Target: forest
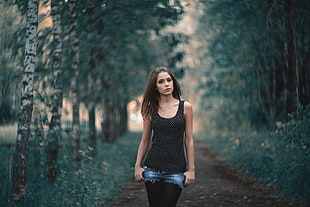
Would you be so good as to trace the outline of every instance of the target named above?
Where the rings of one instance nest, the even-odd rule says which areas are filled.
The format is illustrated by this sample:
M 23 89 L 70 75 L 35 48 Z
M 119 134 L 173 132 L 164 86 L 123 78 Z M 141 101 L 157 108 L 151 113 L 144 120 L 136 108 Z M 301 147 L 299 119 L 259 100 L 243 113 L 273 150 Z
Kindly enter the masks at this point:
M 310 205 L 310 1 L 305 0 L 79 0 L 4 0 L 0 2 L 0 62 L 0 151 L 2 159 L 0 166 L 1 191 L 0 196 L 0 206 L 106 206 L 121 191 L 121 187 L 133 173 L 135 156 L 141 133 L 129 126 L 141 124 L 140 110 L 141 98 L 150 71 L 157 66 L 166 65 L 180 81 L 183 93 L 182 98 L 193 103 L 194 111 L 194 129 L 195 139 L 210 144 L 212 150 L 222 155 L 227 162 L 250 176 L 278 189 L 280 197 L 294 200 L 297 206 Z

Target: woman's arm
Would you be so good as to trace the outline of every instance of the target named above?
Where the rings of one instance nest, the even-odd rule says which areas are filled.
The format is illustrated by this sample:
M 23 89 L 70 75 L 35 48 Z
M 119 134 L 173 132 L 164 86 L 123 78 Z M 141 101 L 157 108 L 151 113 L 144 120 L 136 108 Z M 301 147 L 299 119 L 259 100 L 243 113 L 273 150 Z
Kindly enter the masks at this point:
M 195 179 L 195 173 L 194 154 L 194 149 L 193 130 L 193 113 L 192 106 L 189 102 L 185 102 L 184 104 L 185 112 L 184 110 L 185 124 L 185 147 L 186 151 L 188 168 L 187 171 L 183 174 L 186 176 L 185 185 L 185 186 L 193 184 L 193 183 Z
M 143 131 L 141 140 L 139 146 L 136 159 L 135 168 L 135 179 L 139 181 L 143 180 L 144 179 L 142 175 L 142 173 L 144 170 L 142 167 L 142 162 L 147 151 L 149 147 L 150 142 L 151 130 L 151 121 L 150 117 L 145 117 L 143 120 Z

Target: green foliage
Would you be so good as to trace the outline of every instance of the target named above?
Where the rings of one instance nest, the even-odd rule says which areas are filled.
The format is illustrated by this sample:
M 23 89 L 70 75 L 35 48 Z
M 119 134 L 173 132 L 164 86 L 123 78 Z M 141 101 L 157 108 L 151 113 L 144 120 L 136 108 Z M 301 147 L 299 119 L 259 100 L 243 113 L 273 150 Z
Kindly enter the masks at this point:
M 216 0 L 212 1 L 200 1 L 205 5 L 200 24 L 200 31 L 205 35 L 204 39 L 206 43 L 203 58 L 208 57 L 211 62 L 206 65 L 204 82 L 198 86 L 203 92 L 203 108 L 212 114 L 210 122 L 219 135 L 215 138 L 209 138 L 215 148 L 235 166 L 242 169 L 248 174 L 262 181 L 278 188 L 283 196 L 289 198 L 297 198 L 300 202 L 310 203 L 309 158 L 309 125 L 310 84 L 309 63 L 309 24 L 310 20 L 309 1 L 297 1 L 281 0 L 277 1 L 259 0 Z
M 0 148 L 0 150 L 3 160 L 0 166 L 0 177 L 2 181 L 2 190 L 0 194 L 0 206 L 31 206 L 36 207 L 42 206 L 47 207 L 51 206 L 55 207 L 70 206 L 92 206 L 96 207 L 101 205 L 107 206 L 110 201 L 114 200 L 126 181 L 132 177 L 135 155 L 140 137 L 140 133 L 128 133 L 113 142 L 109 143 L 98 143 L 96 156 L 90 156 L 89 150 L 85 144 L 81 152 L 82 161 L 74 167 L 71 163 L 70 140 L 67 136 L 61 143 L 58 166 L 57 165 L 58 172 L 56 184 L 52 185 L 47 183 L 46 174 L 45 142 L 36 143 L 32 142 L 29 155 L 28 173 L 27 196 L 26 200 L 21 202 L 24 204 L 11 202 L 11 190 L 10 171 L 12 163 L 13 149 L 4 148 Z
M 86 78 L 90 67 L 89 63 L 90 51 L 95 49 L 95 66 L 94 70 L 95 76 L 95 90 L 92 96 L 95 100 L 97 104 L 107 97 L 113 102 L 117 102 L 121 99 L 129 100 L 137 95 L 142 93 L 144 84 L 140 83 L 147 78 L 148 71 L 157 65 L 161 65 L 167 63 L 166 57 L 167 53 L 164 43 L 152 38 L 166 25 L 175 23 L 180 17 L 183 11 L 178 0 L 172 5 L 166 1 L 159 2 L 154 0 L 154 1 L 123 0 L 116 3 L 114 1 L 107 0 L 103 1 L 94 1 L 94 7 L 88 8 L 87 1 L 79 2 L 78 7 L 78 23 L 80 43 L 79 49 L 80 57 L 80 64 L 79 69 L 80 75 L 79 84 L 82 101 L 86 103 L 89 101 Z M 67 41 L 69 33 L 68 14 L 66 2 L 63 7 L 62 18 L 64 42 L 63 45 L 64 50 L 63 55 L 64 68 L 70 68 L 70 46 Z M 72 72 L 69 70 L 64 70 L 64 88 L 67 93 L 69 88 L 69 80 Z M 94 21 L 88 23 L 88 16 L 90 12 L 93 17 Z M 114 96 L 119 93 L 122 96 Z
M 183 9 L 179 1 L 172 2 L 167 0 L 158 2 L 157 0 L 122 0 L 117 2 L 110 0 L 94 0 L 94 6 L 90 9 L 87 1 L 78 1 L 78 35 L 80 39 L 79 51 L 80 57 L 79 74 L 80 72 L 79 82 L 81 101 L 87 105 L 89 101 L 88 84 L 87 78 L 90 66 L 89 61 L 91 49 L 95 48 L 95 78 L 94 82 L 95 89 L 90 100 L 95 100 L 95 104 L 101 103 L 103 99 L 110 99 L 115 103 L 127 101 L 142 93 L 143 89 L 149 70 L 159 65 L 168 65 L 167 55 L 168 50 L 165 42 L 161 41 L 159 37 L 160 31 L 165 25 L 177 23 L 183 13 Z M 1 102 L 0 107 L 1 111 L 8 112 L 12 110 L 10 120 L 16 117 L 15 109 L 10 108 L 12 99 L 16 99 L 18 91 L 13 90 L 12 85 L 20 82 L 20 77 L 18 70 L 22 67 L 24 43 L 24 27 L 26 18 L 25 13 L 27 5 L 27 1 L 3 1 L 0 8 L 1 14 L 0 22 L 2 27 L 0 44 L 5 50 L 0 51 L 0 59 L 2 66 L 0 73 L 1 87 L 7 94 L 0 94 Z M 36 60 L 35 88 L 37 99 L 37 105 L 50 107 L 51 103 L 49 97 L 51 93 L 53 75 L 52 66 L 52 32 L 50 27 L 39 27 L 37 55 Z M 71 60 L 69 35 L 70 31 L 70 25 L 68 13 L 68 2 L 63 0 L 61 5 L 62 33 L 63 46 L 62 63 L 64 74 L 64 89 L 65 97 L 69 97 L 70 89 L 69 85 L 72 74 L 70 70 Z M 50 17 L 50 13 L 40 14 L 40 23 Z M 93 16 L 93 21 L 89 22 L 88 17 L 90 12 Z M 48 1 L 42 1 L 42 6 L 48 6 Z M 4 115 L 0 119 L 0 125 L 3 121 Z
M 208 52 L 204 55 L 212 58 L 212 62 L 204 75 L 208 78 L 200 87 L 206 88 L 205 97 L 216 96 L 226 98 L 231 105 L 231 113 L 239 113 L 235 108 L 234 100 L 238 99 L 237 104 L 243 103 L 249 106 L 247 112 L 245 122 L 250 121 L 253 128 L 273 128 L 276 121 L 286 121 L 287 114 L 299 111 L 299 105 L 306 106 L 310 103 L 309 94 L 309 66 L 308 62 L 310 38 L 308 34 L 310 17 L 309 9 L 309 2 L 303 1 L 297 1 L 293 6 L 290 1 L 284 0 L 271 2 L 266 0 L 245 1 L 219 0 L 205 2 L 205 12 L 201 20 L 202 30 L 207 30 L 205 39 L 208 43 Z
M 310 127 L 310 115 L 309 110 L 305 110 L 302 114 L 301 120 L 292 120 L 286 123 L 277 122 L 277 130 L 270 132 L 263 132 L 237 136 L 238 135 L 217 136 L 209 140 L 212 144 L 214 149 L 225 157 L 233 166 L 241 169 L 250 176 L 270 185 L 278 188 L 281 195 L 288 199 L 299 199 L 295 202 L 305 204 L 310 203 L 310 179 L 308 175 L 310 174 Z
M 0 36 L 0 86 L 1 90 L 0 95 L 0 124 L 7 124 L 13 121 L 17 113 L 17 106 L 12 99 L 12 97 L 17 98 L 16 92 L 17 94 L 16 86 L 20 79 L 20 71 L 22 67 L 22 46 L 24 45 L 23 40 L 24 35 L 23 32 L 25 22 L 21 16 L 16 6 L 10 5 L 11 4 L 6 2 L 0 1 L 0 23 L 1 27 Z

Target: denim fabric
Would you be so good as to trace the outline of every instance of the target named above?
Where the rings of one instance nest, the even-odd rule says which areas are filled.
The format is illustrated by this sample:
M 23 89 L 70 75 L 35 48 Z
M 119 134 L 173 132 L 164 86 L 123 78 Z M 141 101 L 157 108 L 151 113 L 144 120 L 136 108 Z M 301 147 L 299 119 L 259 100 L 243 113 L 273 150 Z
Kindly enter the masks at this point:
M 147 167 L 143 167 L 144 169 L 143 175 L 144 179 L 144 182 L 150 181 L 151 182 L 161 181 L 163 182 L 177 184 L 180 188 L 184 188 L 185 175 L 181 173 L 173 173 L 162 171 L 153 170 L 153 169 Z

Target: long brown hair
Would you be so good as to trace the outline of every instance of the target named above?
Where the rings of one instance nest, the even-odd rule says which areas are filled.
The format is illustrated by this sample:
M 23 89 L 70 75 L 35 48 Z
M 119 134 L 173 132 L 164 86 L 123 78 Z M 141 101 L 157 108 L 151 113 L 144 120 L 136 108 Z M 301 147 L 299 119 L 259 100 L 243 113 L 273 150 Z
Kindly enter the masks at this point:
M 179 100 L 180 100 L 181 95 L 181 91 L 180 86 L 178 82 L 174 76 L 168 68 L 161 66 L 162 67 L 158 67 L 151 71 L 148 80 L 144 93 L 141 111 L 142 116 L 144 117 L 148 115 L 153 115 L 158 112 L 159 100 L 160 95 L 158 91 L 157 89 L 156 91 L 156 84 L 158 76 L 159 73 L 163 72 L 167 72 L 171 77 L 173 81 L 173 85 L 174 89 L 172 93 L 173 97 Z

